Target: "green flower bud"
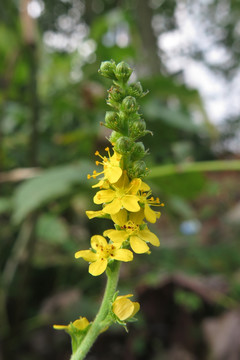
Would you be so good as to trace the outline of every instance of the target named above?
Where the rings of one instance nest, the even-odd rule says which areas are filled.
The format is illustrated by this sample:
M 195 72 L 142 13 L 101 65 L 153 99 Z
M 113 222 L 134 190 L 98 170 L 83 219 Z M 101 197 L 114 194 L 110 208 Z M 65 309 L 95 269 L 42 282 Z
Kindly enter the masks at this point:
M 131 156 L 131 160 L 133 161 L 138 160 L 145 156 L 146 155 L 146 151 L 143 143 L 141 142 L 136 142 L 138 143 L 134 143 L 134 145 L 132 149 Z
M 135 161 L 130 169 L 128 169 L 128 173 L 131 178 L 141 178 L 147 175 L 148 171 L 148 167 L 147 169 L 145 162 L 141 160 L 142 161 Z
M 123 61 L 118 64 L 117 63 L 115 74 L 118 80 L 125 82 L 127 82 L 132 73 L 132 70 L 126 62 Z
M 129 128 L 130 132 L 130 136 L 135 139 L 139 138 L 140 137 L 145 135 L 146 125 L 145 121 L 142 119 L 138 119 L 140 120 L 134 120 L 136 121 L 132 122 Z
M 107 111 L 105 117 L 105 125 L 110 128 L 115 127 L 117 125 L 119 116 L 118 117 L 118 113 L 111 111 Z
M 125 155 L 131 152 L 133 146 L 133 142 L 129 137 L 123 136 L 116 141 L 115 148 L 117 152 L 123 155 Z
M 99 68 L 99 73 L 105 77 L 115 80 L 116 80 L 115 72 L 116 68 L 116 65 L 114 61 L 103 61 L 105 62 L 101 62 L 100 69 Z
M 125 127 L 126 122 L 125 121 L 123 118 L 121 118 L 117 112 L 109 111 L 107 111 L 105 117 L 105 126 L 111 129 L 119 132 L 123 134 L 124 134 L 126 130 Z
M 144 95 L 142 86 L 140 82 L 135 83 L 130 85 L 128 90 L 128 94 L 137 98 L 142 97 Z
M 111 103 L 112 101 L 115 102 L 121 102 L 124 97 L 122 90 L 119 86 L 112 86 L 108 91 L 108 102 Z
M 118 139 L 122 137 L 122 136 L 119 132 L 113 131 L 109 139 L 110 142 L 115 146 L 116 143 Z
M 124 111 L 128 113 L 136 112 L 138 109 L 139 108 L 135 98 L 131 96 L 128 96 L 123 99 L 121 109 L 122 107 L 122 111 Z

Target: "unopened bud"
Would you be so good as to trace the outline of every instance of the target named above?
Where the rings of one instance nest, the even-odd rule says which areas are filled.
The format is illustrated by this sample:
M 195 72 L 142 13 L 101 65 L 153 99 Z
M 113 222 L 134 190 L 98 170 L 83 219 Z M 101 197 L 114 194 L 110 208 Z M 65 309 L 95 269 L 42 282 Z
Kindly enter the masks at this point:
M 144 157 L 146 154 L 145 148 L 143 143 L 141 142 L 137 142 L 136 144 L 135 142 L 131 153 L 131 160 L 133 161 L 138 160 Z
M 114 102 L 121 102 L 124 97 L 123 93 L 120 87 L 116 86 L 112 86 L 108 91 L 109 94 L 108 99 L 110 103 L 113 99 Z
M 135 161 L 133 164 L 133 165 L 128 171 L 130 177 L 133 178 L 141 178 L 147 175 L 148 171 L 148 170 L 144 161 Z
M 122 111 L 124 111 L 128 113 L 136 112 L 138 109 L 138 105 L 135 98 L 131 96 L 128 96 L 123 99 L 121 109 L 122 107 Z
M 125 82 L 127 82 L 132 73 L 132 70 L 126 62 L 123 61 L 116 65 L 116 70 L 115 74 L 118 80 Z
M 114 61 L 103 61 L 100 66 L 99 73 L 105 77 L 115 80 L 116 80 L 115 72 L 116 68 L 116 65 Z
M 123 136 L 116 141 L 115 148 L 117 152 L 123 155 L 127 154 L 131 152 L 133 146 L 133 142 L 129 137 Z
M 142 97 L 143 95 L 143 90 L 142 86 L 140 82 L 135 83 L 130 85 L 128 90 L 128 94 L 137 98 Z
M 109 137 L 109 141 L 111 142 L 111 144 L 115 146 L 118 139 L 122 136 L 119 132 L 113 131 L 111 134 L 110 139 Z
M 135 138 L 136 139 L 140 137 L 145 135 L 146 125 L 145 121 L 142 119 L 137 119 L 139 120 L 135 120 L 130 126 L 130 129 L 129 127 L 131 137 Z

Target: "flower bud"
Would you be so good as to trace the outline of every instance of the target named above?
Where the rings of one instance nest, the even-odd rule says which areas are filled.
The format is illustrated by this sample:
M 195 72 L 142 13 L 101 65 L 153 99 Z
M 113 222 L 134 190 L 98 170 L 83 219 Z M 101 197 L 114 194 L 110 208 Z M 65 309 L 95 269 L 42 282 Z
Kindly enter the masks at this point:
M 113 101 L 114 102 L 121 102 L 124 97 L 124 96 L 120 87 L 118 86 L 112 86 L 108 91 L 108 98 L 109 102 Z
M 118 139 L 122 137 L 122 136 L 119 132 L 113 131 L 109 139 L 110 142 L 115 146 L 116 143 Z
M 140 82 L 138 82 L 130 85 L 128 90 L 128 94 L 137 98 L 141 97 L 145 94 L 143 94 L 143 90 L 142 86 Z
M 125 127 L 126 122 L 125 122 L 123 118 L 119 116 L 120 115 L 116 112 L 111 111 L 107 111 L 105 117 L 105 126 L 111 129 L 124 134 L 126 130 Z
M 144 161 L 140 160 L 136 161 L 135 161 L 130 169 L 128 169 L 128 173 L 131 178 L 141 178 L 145 176 L 148 172 L 148 170 Z
M 115 150 L 122 155 L 123 155 L 127 154 L 131 152 L 133 146 L 133 142 L 129 137 L 123 136 L 116 141 L 115 148 Z
M 117 113 L 113 111 L 107 111 L 105 117 L 105 125 L 110 128 L 112 128 L 112 127 L 117 125 L 118 119 L 119 118 L 118 113 Z
M 127 82 L 130 76 L 131 76 L 132 70 L 126 62 L 123 61 L 118 64 L 117 63 L 115 74 L 118 80 L 125 82 Z
M 134 137 L 132 138 L 136 139 L 140 137 L 145 135 L 146 125 L 145 121 L 143 119 L 139 119 L 137 120 L 136 120 L 131 124 L 129 128 L 131 137 Z
M 115 72 L 116 68 L 116 65 L 114 61 L 103 61 L 105 62 L 101 62 L 100 69 L 99 68 L 99 73 L 105 77 L 115 80 L 116 80 Z
M 131 96 L 128 96 L 123 99 L 121 109 L 122 107 L 122 111 L 124 111 L 128 113 L 136 112 L 138 109 L 138 105 L 135 98 Z
M 131 156 L 131 160 L 133 161 L 138 160 L 145 156 L 146 154 L 145 148 L 143 143 L 141 142 L 136 142 L 138 143 L 134 143 L 134 145 L 132 149 Z

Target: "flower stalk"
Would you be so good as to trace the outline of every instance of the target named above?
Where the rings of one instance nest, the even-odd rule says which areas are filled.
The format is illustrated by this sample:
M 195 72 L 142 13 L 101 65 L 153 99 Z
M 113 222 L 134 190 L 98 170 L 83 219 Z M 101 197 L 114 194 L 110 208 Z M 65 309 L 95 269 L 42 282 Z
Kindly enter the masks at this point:
M 117 64 L 113 61 L 106 61 L 101 64 L 99 71 L 101 75 L 113 80 L 113 84 L 108 92 L 107 104 L 111 107 L 113 111 L 107 111 L 103 125 L 111 129 L 112 133 L 109 139 L 110 145 L 105 148 L 106 154 L 102 156 L 98 150 L 94 153 L 97 157 L 96 166 L 101 167 L 100 171 L 94 170 L 92 174 L 87 175 L 88 179 L 99 179 L 92 187 L 98 189 L 92 201 L 102 208 L 96 211 L 85 211 L 90 220 L 96 217 L 110 219 L 113 223 L 114 227 L 104 231 L 103 235 L 95 235 L 91 237 L 90 249 L 77 251 L 75 255 L 76 260 L 81 258 L 89 263 L 89 273 L 93 276 L 101 276 L 106 270 L 107 278 L 107 283 L 104 296 L 98 313 L 93 322 L 89 322 L 85 317 L 74 321 L 68 325 L 54 325 L 55 329 L 63 329 L 71 336 L 73 353 L 70 360 L 83 360 L 99 335 L 115 322 L 127 329 L 127 322 L 135 320 L 134 316 L 140 309 L 139 303 L 130 300 L 131 294 L 118 296 L 117 286 L 121 262 L 129 262 L 133 261 L 135 254 L 150 254 L 150 245 L 158 247 L 160 243 L 158 237 L 148 229 L 147 222 L 155 223 L 161 214 L 156 208 L 163 206 L 159 199 L 153 197 L 150 186 L 142 180 L 150 172 L 142 159 L 149 152 L 145 150 L 144 144 L 138 139 L 152 132 L 146 130 L 146 123 L 141 117 L 137 100 L 145 95 L 139 82 L 128 85 L 128 80 L 132 73 L 132 69 L 124 61 Z

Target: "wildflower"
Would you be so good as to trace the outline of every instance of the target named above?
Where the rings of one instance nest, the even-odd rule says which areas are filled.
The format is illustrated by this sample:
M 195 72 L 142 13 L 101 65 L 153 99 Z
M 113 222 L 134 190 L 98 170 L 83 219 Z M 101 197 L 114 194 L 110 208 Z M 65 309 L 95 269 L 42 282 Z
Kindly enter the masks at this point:
M 143 222 L 144 214 L 143 209 L 140 212 L 127 214 L 126 210 L 122 209 L 118 214 L 112 216 L 112 220 L 119 226 L 121 230 L 115 230 L 113 229 L 104 231 L 104 236 L 108 236 L 114 243 L 114 244 L 119 243 L 121 244 L 125 241 L 129 239 L 130 245 L 133 251 L 138 254 L 145 253 L 149 251 L 149 246 L 147 245 L 147 241 L 153 245 L 158 247 L 160 244 L 159 240 L 155 234 L 151 232 Z
M 134 315 L 138 312 L 140 308 L 140 304 L 137 302 L 133 302 L 127 298 L 134 296 L 130 294 L 127 295 L 122 296 L 118 296 L 112 305 L 112 309 L 113 313 L 117 316 L 119 320 L 124 321 L 124 320 L 128 320 L 134 317 Z
M 82 331 L 86 329 L 89 325 L 90 324 L 86 317 L 80 317 L 80 318 L 76 320 L 72 323 L 72 321 L 70 324 L 66 325 L 53 325 L 53 328 L 57 330 L 60 330 L 71 331 L 72 326 L 73 328 L 73 329 Z
M 150 188 L 147 190 L 146 191 L 147 187 L 142 187 L 141 192 L 140 198 L 139 202 L 144 205 L 144 213 L 146 220 L 152 223 L 155 223 L 158 218 L 160 217 L 161 213 L 162 212 L 159 212 L 152 210 L 150 206 L 159 206 L 163 207 L 164 205 L 162 202 L 161 204 L 159 198 L 154 199 L 153 195 L 152 197 Z M 146 184 L 145 184 L 145 185 L 149 186 Z M 150 198 L 148 197 L 151 196 Z
M 95 179 L 98 175 L 104 174 L 104 180 L 108 180 L 110 183 L 114 183 L 118 181 L 122 174 L 122 170 L 120 164 L 121 159 L 121 155 L 119 154 L 114 150 L 114 153 L 111 157 L 110 152 L 108 147 L 104 150 L 108 152 L 108 158 L 105 156 L 100 155 L 99 151 L 95 151 L 95 155 L 100 157 L 103 161 L 96 161 L 96 165 L 103 165 L 103 171 L 99 172 L 95 170 L 93 171 L 93 175 L 88 174 L 88 179 L 92 178 L 91 177 Z M 95 185 L 94 187 L 98 186 L 102 186 L 100 185 Z M 101 185 L 101 180 L 100 183 Z
M 122 207 L 132 212 L 136 212 L 140 210 L 139 201 L 139 197 L 136 195 L 141 185 L 141 179 L 135 178 L 130 183 L 125 171 L 122 176 L 118 181 L 118 182 L 111 186 L 113 189 L 103 190 L 97 192 L 93 199 L 95 204 L 99 204 L 108 203 L 103 207 L 103 212 L 109 214 L 115 214 L 119 212 Z
M 89 273 L 95 276 L 101 275 L 106 269 L 108 264 L 108 260 L 112 259 L 127 262 L 133 260 L 133 255 L 131 251 L 126 249 L 120 249 L 121 245 L 120 243 L 116 244 L 108 244 L 106 240 L 102 235 L 96 235 L 91 237 L 91 246 L 92 250 L 82 250 L 75 253 L 75 258 L 82 258 L 86 261 L 90 262 L 89 269 Z

